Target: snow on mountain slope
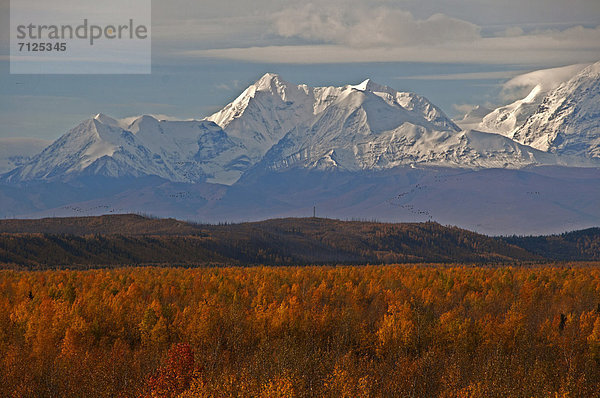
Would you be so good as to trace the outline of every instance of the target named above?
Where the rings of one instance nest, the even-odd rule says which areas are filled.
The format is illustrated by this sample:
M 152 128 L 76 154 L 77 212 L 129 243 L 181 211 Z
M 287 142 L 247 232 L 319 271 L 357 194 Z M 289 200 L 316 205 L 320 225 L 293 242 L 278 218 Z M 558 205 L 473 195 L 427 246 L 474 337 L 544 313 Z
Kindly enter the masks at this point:
M 469 131 L 461 131 L 443 112 L 422 97 L 409 93 L 401 93 L 368 80 L 358 85 L 339 88 L 318 88 L 313 90 L 320 99 L 327 98 L 327 105 L 317 107 L 318 112 L 310 124 L 298 125 L 267 153 L 259 167 L 268 170 L 279 170 L 291 167 L 304 167 L 322 169 L 362 170 L 390 168 L 405 164 L 423 164 L 468 167 L 504 167 L 517 168 L 537 164 L 560 164 L 555 155 L 549 155 L 517 143 L 499 135 Z
M 516 129 L 524 123 L 530 115 L 532 115 L 537 109 L 546 92 L 542 91 L 541 85 L 536 85 L 525 98 L 516 101 L 512 103 L 495 109 L 485 116 L 478 127 L 483 131 L 494 132 L 513 138 Z
M 440 165 L 469 168 L 501 167 L 506 168 L 519 168 L 531 165 L 564 164 L 569 158 L 544 153 L 501 136 L 473 131 L 463 131 L 438 108 L 425 98 L 412 93 L 400 92 L 367 79 L 360 84 L 337 87 L 312 87 L 287 83 L 277 75 L 267 73 L 222 110 L 203 120 L 174 121 L 157 119 L 149 115 L 118 120 L 102 114 L 82 123 L 61 137 L 39 154 L 2 177 L 6 182 L 68 180 L 81 176 L 130 177 L 156 176 L 173 182 L 205 182 L 232 185 L 250 170 L 280 170 L 291 167 L 350 170 L 386 169 L 406 164 Z M 595 85 L 579 95 L 586 101 L 593 101 L 597 89 Z M 596 123 L 595 108 L 583 108 L 592 125 Z M 568 112 L 582 106 L 575 97 L 568 104 Z M 519 106 L 530 102 L 525 98 Z M 531 143 L 524 138 L 521 143 Z M 595 139 L 595 133 L 587 138 Z
M 207 118 L 221 126 L 229 136 L 239 139 L 248 151 L 249 164 L 258 163 L 268 151 L 281 144 L 285 146 L 287 142 L 280 141 L 292 131 L 300 136 L 309 136 L 317 123 L 330 124 L 329 135 L 335 137 L 335 141 L 353 143 L 357 137 L 394 128 L 406 122 L 422 125 L 435 130 L 460 130 L 457 126 L 438 108 L 422 97 L 412 93 L 399 92 L 388 87 L 379 85 L 367 79 L 360 84 L 340 87 L 320 87 L 312 88 L 305 85 L 294 85 L 284 81 L 276 74 L 267 73 L 222 110 Z M 356 119 L 357 125 L 340 126 L 359 108 L 366 112 L 362 122 Z M 326 141 L 320 146 L 327 145 L 331 142 Z
M 590 158 L 600 158 L 600 61 L 587 67 L 572 78 L 547 94 L 535 113 L 531 115 L 523 125 L 516 130 L 513 136 L 515 140 L 538 149 L 564 155 L 584 156 Z
M 460 131 L 459 127 L 447 117 L 441 109 L 437 107 L 424 97 L 408 92 L 399 92 L 389 87 L 380 85 L 368 79 L 355 86 L 348 86 L 341 88 L 342 93 L 349 89 L 364 93 L 366 95 L 372 94 L 382 99 L 388 105 L 393 108 L 404 110 L 409 112 L 418 119 L 422 118 L 429 122 L 438 130 L 449 130 Z
M 496 133 L 512 138 L 518 128 L 522 126 L 529 117 L 536 112 L 546 95 L 551 91 L 580 72 L 591 64 L 577 64 L 563 67 L 540 70 L 531 72 L 514 77 L 503 85 L 501 97 L 515 101 L 490 111 L 480 116 L 479 124 L 472 127 L 478 130 Z M 472 120 L 470 125 L 474 126 Z
M 26 164 L 21 166 L 6 175 L 6 181 L 45 180 L 61 179 L 84 173 L 116 177 L 127 176 L 138 176 L 149 174 L 174 178 L 175 176 L 167 166 L 140 144 L 135 135 L 118 127 L 112 123 L 104 124 L 105 119 L 101 117 L 86 120 L 61 137 Z
M 250 86 L 237 98 L 218 112 L 210 116 L 206 120 L 212 121 L 224 129 L 229 136 L 239 140 L 246 151 L 245 165 L 248 167 L 259 161 L 265 153 L 295 126 L 309 120 L 313 115 L 313 107 L 314 99 L 311 94 L 311 89 L 304 85 L 297 86 L 285 82 L 276 74 L 267 73 L 254 84 Z
M 253 154 L 252 159 L 260 162 L 259 169 L 280 169 L 297 166 L 322 169 L 336 168 L 350 170 L 390 168 L 409 163 L 444 164 L 467 167 L 520 167 L 533 164 L 557 164 L 556 159 L 501 137 L 474 132 L 463 132 L 438 108 L 423 97 L 410 93 L 400 92 L 367 80 L 359 84 L 340 87 L 319 87 L 295 86 L 285 82 L 277 75 L 267 74 L 221 111 L 207 118 L 221 125 L 228 134 L 241 139 L 246 147 L 261 149 Z M 274 144 L 261 146 L 257 143 Z
M 575 159 L 562 158 L 518 143 L 501 135 L 470 130 L 455 132 L 431 130 L 409 123 L 405 123 L 397 128 L 383 133 L 372 139 L 362 142 L 358 141 L 336 144 L 334 137 L 311 140 L 301 140 L 297 137 L 287 137 L 265 156 L 262 167 L 272 170 L 280 170 L 292 167 L 303 167 L 321 169 L 338 169 L 350 171 L 393 168 L 403 165 L 421 165 L 472 168 L 507 168 L 516 169 L 534 165 L 591 165 L 585 161 L 579 162 Z
M 128 129 L 133 132 L 142 145 L 165 161 L 181 177 L 172 181 L 201 181 L 205 178 L 210 182 L 232 183 L 239 178 L 240 169 L 245 170 L 245 149 L 239 140 L 229 136 L 215 123 L 208 121 L 160 121 L 148 115 L 144 115 L 132 122 Z
M 461 119 L 455 120 L 456 124 L 460 126 L 463 130 L 478 129 L 485 132 L 485 129 L 481 130 L 481 123 L 484 117 L 489 114 L 493 110 L 481 105 L 476 105 L 469 110 Z
M 7 172 L 29 161 L 34 156 L 43 150 L 47 146 L 51 144 L 51 142 L 43 139 L 27 138 L 0 138 L 0 173 Z
M 188 121 L 182 122 L 160 121 L 148 115 L 140 117 L 124 130 L 122 121 L 118 121 L 100 113 L 95 118 L 84 121 L 57 140 L 29 162 L 18 167 L 4 176 L 4 180 L 11 182 L 34 180 L 64 180 L 84 175 L 99 175 L 109 177 L 128 177 L 157 176 L 168 180 L 192 182 L 201 181 L 207 178 L 227 178 L 227 163 L 231 160 L 228 156 L 235 156 L 240 146 L 230 140 L 218 126 L 209 121 Z

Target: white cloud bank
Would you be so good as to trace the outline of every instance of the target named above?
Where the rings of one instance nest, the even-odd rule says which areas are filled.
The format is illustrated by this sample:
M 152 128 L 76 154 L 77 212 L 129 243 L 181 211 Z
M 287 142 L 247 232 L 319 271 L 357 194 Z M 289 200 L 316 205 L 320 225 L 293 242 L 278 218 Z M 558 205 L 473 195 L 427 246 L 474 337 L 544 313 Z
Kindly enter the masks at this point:
M 390 9 L 379 7 L 372 9 L 362 9 L 355 7 L 347 9 L 336 7 L 318 7 L 313 4 L 308 4 L 300 8 L 291 8 L 275 14 L 274 23 L 277 34 L 286 37 L 297 37 L 309 40 L 320 41 L 331 44 L 341 44 L 359 48 L 377 46 L 408 46 L 416 44 L 440 44 L 452 42 L 465 42 L 474 40 L 480 37 L 480 27 L 469 22 L 454 18 L 438 13 L 424 20 L 415 19 L 411 13 L 398 9 Z
M 537 30 L 526 33 L 519 26 L 511 27 L 497 36 L 485 37 L 480 26 L 470 22 L 437 13 L 425 19 L 415 18 L 411 13 L 400 9 L 380 6 L 374 8 L 308 4 L 300 7 L 293 7 L 275 12 L 266 20 L 267 29 L 279 41 L 271 46 L 267 43 L 248 47 L 206 49 L 182 51 L 180 55 L 218 58 L 256 62 L 281 63 L 337 63 L 360 62 L 466 62 L 483 63 L 559 65 L 594 61 L 600 58 L 600 25 L 593 27 L 574 26 L 566 29 Z

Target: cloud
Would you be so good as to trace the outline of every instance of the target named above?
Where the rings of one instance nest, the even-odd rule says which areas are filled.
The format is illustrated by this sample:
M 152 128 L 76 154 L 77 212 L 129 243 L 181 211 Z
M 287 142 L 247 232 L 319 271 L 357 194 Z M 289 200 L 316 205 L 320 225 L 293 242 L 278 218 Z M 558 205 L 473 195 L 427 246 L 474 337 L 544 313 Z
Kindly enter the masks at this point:
M 163 120 L 172 121 L 179 121 L 184 120 L 184 119 L 169 115 L 152 113 L 148 113 L 150 114 L 143 114 L 149 116 L 161 121 Z M 137 115 L 135 116 L 131 116 L 118 119 L 118 121 L 122 122 L 124 126 L 128 126 L 132 124 L 132 123 L 143 115 Z M 185 119 L 188 120 L 195 120 L 193 119 Z
M 331 63 L 394 62 L 470 63 L 491 64 L 537 65 L 548 66 L 597 61 L 600 53 L 600 26 L 594 28 L 574 27 L 563 30 L 544 30 L 518 36 L 476 37 L 471 40 L 466 40 L 466 36 L 456 35 L 454 40 L 449 41 L 433 42 L 432 38 L 437 37 L 438 33 L 433 33 L 427 38 L 422 38 L 418 41 L 405 38 L 395 44 L 389 40 L 389 35 L 380 35 L 376 41 L 373 37 L 362 40 L 353 37 L 355 28 L 350 23 L 348 38 L 342 40 L 342 34 L 334 33 L 343 28 L 333 26 L 327 33 L 319 33 L 321 27 L 312 29 L 303 34 L 314 39 L 320 37 L 325 42 L 299 45 L 279 45 L 182 51 L 178 56 L 216 58 L 265 63 L 316 64 Z M 290 28 L 287 34 L 291 34 L 297 30 Z M 367 45 L 372 42 L 380 43 L 377 45 Z M 342 41 L 339 43 L 328 42 Z
M 524 71 L 504 70 L 506 71 L 477 72 L 461 73 L 426 75 L 400 76 L 394 78 L 397 80 L 477 80 L 500 79 L 510 78 L 518 75 Z
M 595 61 L 600 53 L 600 27 L 570 26 L 566 28 L 524 30 L 522 26 L 511 25 L 493 33 L 482 34 L 483 28 L 469 21 L 440 13 L 420 18 L 388 1 L 331 0 L 327 2 L 315 2 L 299 5 L 297 1 L 278 3 L 286 8 L 275 8 L 266 14 L 263 22 L 254 14 L 253 27 L 263 25 L 263 34 L 260 40 L 244 44 L 216 45 L 212 47 L 180 48 L 174 56 L 215 58 L 266 63 L 286 63 L 305 64 L 371 62 L 411 62 L 505 64 L 550 66 Z
M 513 37 L 520 36 L 524 34 L 524 30 L 521 27 L 517 26 L 510 26 L 512 27 L 507 27 L 504 32 L 504 35 L 508 37 Z
M 555 88 L 575 75 L 585 68 L 589 63 L 583 64 L 575 64 L 562 67 L 539 70 L 519 75 L 509 80 L 503 84 L 500 94 L 500 99 L 505 103 L 510 103 L 518 99 L 522 99 L 536 86 L 540 86 L 540 92 L 546 92 Z
M 215 84 L 214 87 L 218 90 L 223 90 L 230 91 L 239 90 L 241 86 L 239 80 L 233 80 L 228 84 L 223 82 L 221 83 Z
M 275 30 L 278 35 L 288 38 L 297 37 L 313 42 L 321 42 L 331 44 L 340 44 L 358 48 L 376 46 L 394 47 L 406 45 L 425 44 L 437 44 L 460 41 L 470 41 L 480 37 L 480 27 L 474 24 L 439 13 L 422 20 L 416 19 L 409 11 L 379 7 L 368 9 L 361 7 L 354 7 L 348 8 L 328 6 L 320 6 L 310 3 L 302 7 L 290 8 L 275 14 L 274 19 Z
M 459 114 L 464 115 L 473 110 L 474 108 L 475 110 L 476 105 L 470 104 L 453 104 L 453 109 L 459 113 Z

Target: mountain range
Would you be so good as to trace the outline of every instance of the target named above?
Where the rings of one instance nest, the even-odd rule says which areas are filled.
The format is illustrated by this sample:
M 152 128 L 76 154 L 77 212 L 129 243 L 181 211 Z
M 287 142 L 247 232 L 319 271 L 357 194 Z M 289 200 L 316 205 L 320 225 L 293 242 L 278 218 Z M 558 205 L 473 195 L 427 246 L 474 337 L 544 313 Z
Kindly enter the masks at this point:
M 312 87 L 288 83 L 276 74 L 267 73 L 223 109 L 204 119 L 181 121 L 160 120 L 149 115 L 119 120 L 100 114 L 77 125 L 38 154 L 19 163 L 0 178 L 0 197 L 3 203 L 1 216 L 91 215 L 134 211 L 208 221 L 235 221 L 304 214 L 316 205 L 331 216 L 376 218 L 393 221 L 434 220 L 451 223 L 487 233 L 548 233 L 597 225 L 600 221 L 600 101 L 600 62 L 579 69 L 565 81 L 550 87 L 538 84 L 523 98 L 494 110 L 479 108 L 471 116 L 482 118 L 475 129 L 463 130 L 428 99 L 413 93 L 400 92 L 367 79 L 360 84 L 337 87 Z M 548 217 L 533 209 L 537 208 L 550 212 Z

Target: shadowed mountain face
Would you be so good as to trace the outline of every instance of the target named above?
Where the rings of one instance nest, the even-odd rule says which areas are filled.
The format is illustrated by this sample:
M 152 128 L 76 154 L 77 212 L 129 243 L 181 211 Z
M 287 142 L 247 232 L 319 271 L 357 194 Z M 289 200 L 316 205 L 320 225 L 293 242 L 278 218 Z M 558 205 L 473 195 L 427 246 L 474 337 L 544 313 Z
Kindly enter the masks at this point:
M 0 220 L 0 262 L 5 266 L 35 268 L 61 267 L 78 268 L 148 264 L 183 265 L 197 265 L 220 264 L 224 265 L 354 264 L 416 262 L 467 262 L 490 263 L 523 261 L 574 260 L 600 260 L 600 233 L 597 229 L 550 237 L 526 238 L 492 238 L 454 227 L 445 227 L 435 223 L 415 223 L 395 224 L 359 221 L 345 221 L 316 218 L 275 219 L 252 223 L 217 225 L 191 224 L 172 219 L 156 219 L 133 215 L 29 220 Z

